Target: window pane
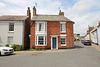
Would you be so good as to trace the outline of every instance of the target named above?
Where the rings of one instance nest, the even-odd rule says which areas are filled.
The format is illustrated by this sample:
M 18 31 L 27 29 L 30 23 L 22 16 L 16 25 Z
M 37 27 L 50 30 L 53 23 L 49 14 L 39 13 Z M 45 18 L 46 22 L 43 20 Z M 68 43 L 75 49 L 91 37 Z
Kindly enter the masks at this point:
M 35 36 L 36 40 L 35 42 L 37 46 L 37 36 L 36 37 Z
M 36 22 L 36 31 L 38 31 L 38 24 Z
M 66 38 L 61 38 L 61 44 L 65 45 L 66 43 Z
M 60 24 L 61 26 L 61 32 L 66 31 L 65 24 Z
M 44 29 L 44 24 L 43 23 L 39 23 L 39 31 L 43 31 Z
M 9 23 L 9 31 L 14 31 L 14 23 Z
M 46 40 L 46 35 L 45 38 L 45 46 L 46 44 L 47 41 Z
M 45 32 L 47 28 L 46 27 L 47 27 L 45 22 L 45 30 Z
M 61 26 L 61 32 L 62 30 L 62 24 L 60 24 Z
M 13 44 L 13 37 L 8 37 L 8 43 L 9 45 Z
M 42 36 L 38 36 L 38 45 L 44 45 L 44 37 Z

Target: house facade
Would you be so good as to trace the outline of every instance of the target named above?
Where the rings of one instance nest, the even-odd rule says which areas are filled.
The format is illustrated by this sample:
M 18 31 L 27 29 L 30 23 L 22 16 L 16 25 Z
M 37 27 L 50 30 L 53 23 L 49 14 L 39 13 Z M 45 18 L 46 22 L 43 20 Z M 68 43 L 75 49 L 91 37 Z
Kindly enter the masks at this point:
M 98 41 L 98 45 L 100 45 L 100 20 L 97 27 L 98 38 L 97 36 Z
M 90 31 L 91 41 L 93 44 L 95 39 L 94 36 L 95 27 L 94 29 Z
M 97 27 L 96 27 L 92 30 L 90 31 L 91 37 L 92 44 L 93 43 L 99 45 L 100 45 L 100 22 L 99 22 Z
M 74 34 L 74 41 L 79 41 L 80 39 L 80 34 Z
M 25 49 L 26 48 L 29 48 L 30 45 L 28 44 L 30 44 L 29 41 L 30 43 L 28 35 L 30 34 L 30 20 L 29 15 L 27 16 L 23 16 L 9 15 L 3 15 L 5 16 L 0 16 L 0 45 L 7 45 L 5 44 L 13 45 L 11 44 L 19 45 L 23 45 Z M 28 7 L 28 11 L 29 13 L 29 9 Z M 27 14 L 29 14 L 28 12 Z
M 30 29 L 31 33 L 30 42 L 30 48 L 37 48 L 52 49 L 56 49 L 65 48 L 69 48 L 74 47 L 74 40 L 73 42 L 74 37 L 73 30 L 73 26 L 74 22 L 65 17 L 64 16 L 64 12 L 61 12 L 61 10 L 59 11 L 59 15 L 42 15 L 36 14 L 36 9 L 34 5 L 33 12 L 33 16 L 31 20 L 31 24 Z

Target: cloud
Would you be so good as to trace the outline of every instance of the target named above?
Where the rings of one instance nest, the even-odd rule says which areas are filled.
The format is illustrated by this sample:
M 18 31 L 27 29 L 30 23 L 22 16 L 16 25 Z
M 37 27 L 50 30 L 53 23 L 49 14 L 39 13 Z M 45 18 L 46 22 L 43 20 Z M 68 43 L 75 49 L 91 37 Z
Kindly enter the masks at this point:
M 72 1 L 66 0 L 0 0 L 0 15 L 26 15 L 27 13 L 26 14 L 27 10 L 27 7 L 30 7 L 31 8 L 31 12 L 33 16 L 33 7 L 35 4 L 36 2 L 37 4 L 36 9 L 37 7 L 37 13 L 40 14 L 54 14 L 58 15 L 59 11 L 58 7 L 59 8 L 60 7 L 62 11 L 64 11 L 66 17 L 75 22 L 74 27 L 74 31 L 75 33 L 79 33 L 81 34 L 85 33 L 88 27 L 88 25 L 93 26 L 97 26 L 100 16 L 100 0 L 70 0 Z M 69 4 L 70 3 L 72 4 Z
M 7 6 L 4 4 L 4 3 L 0 2 L 0 8 Z
M 98 9 L 99 7 L 99 11 L 100 9 L 100 7 L 97 6 L 99 6 L 100 6 L 99 4 L 100 2 L 100 0 L 98 3 L 98 0 L 77 0 L 77 1 L 72 7 L 67 9 L 66 11 L 65 9 L 65 16 L 69 18 L 75 22 L 74 27 L 75 34 L 76 33 L 80 33 L 82 35 L 87 32 L 85 31 L 88 29 L 88 25 L 93 26 L 97 26 L 98 22 L 100 19 L 100 12 L 99 12 L 95 9 Z

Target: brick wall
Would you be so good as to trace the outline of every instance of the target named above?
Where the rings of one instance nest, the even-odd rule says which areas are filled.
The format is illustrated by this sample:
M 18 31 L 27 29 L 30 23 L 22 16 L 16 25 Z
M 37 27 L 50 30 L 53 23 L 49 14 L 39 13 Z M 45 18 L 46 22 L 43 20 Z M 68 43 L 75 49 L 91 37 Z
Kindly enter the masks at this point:
M 61 46 L 60 37 L 59 35 L 58 38 L 58 48 L 68 48 L 73 47 L 74 44 L 73 39 L 73 23 L 69 22 L 66 23 L 66 32 L 68 33 L 60 33 L 60 22 L 56 22 L 54 21 L 50 22 L 50 20 L 47 24 L 47 46 L 39 46 L 35 47 L 35 24 L 32 20 L 31 25 L 32 25 L 31 28 L 31 34 L 30 47 L 33 48 L 51 48 L 51 36 L 49 35 L 55 35 L 66 34 L 67 35 L 66 38 L 66 42 L 67 46 Z
M 74 45 L 74 40 L 73 42 L 74 37 L 73 28 L 73 23 L 67 22 L 66 27 L 67 25 L 67 44 L 68 46 L 66 47 L 73 47 Z
M 30 20 L 31 19 L 27 18 L 24 23 L 24 48 L 26 49 L 30 48 L 30 41 L 29 37 L 30 31 Z
M 31 21 L 30 30 L 31 37 L 30 40 L 30 48 L 35 48 L 35 22 Z

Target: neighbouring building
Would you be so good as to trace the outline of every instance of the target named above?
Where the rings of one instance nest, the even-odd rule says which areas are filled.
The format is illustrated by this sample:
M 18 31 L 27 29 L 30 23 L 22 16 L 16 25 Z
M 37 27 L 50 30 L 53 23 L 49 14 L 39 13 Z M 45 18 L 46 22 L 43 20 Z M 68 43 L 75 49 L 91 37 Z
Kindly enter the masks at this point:
M 98 33 L 98 45 L 100 45 L 100 20 L 97 27 Z
M 94 29 L 90 31 L 91 38 L 91 42 L 94 43 L 94 35 L 95 27 Z
M 88 29 L 85 36 L 85 40 L 90 40 L 89 32 Z
M 74 41 L 79 41 L 80 39 L 80 34 L 74 34 Z
M 98 37 L 97 28 L 95 28 L 95 30 L 94 28 L 92 32 L 94 36 L 92 37 L 95 38 L 91 41 L 95 44 L 98 44 Z
M 9 44 L 10 45 L 14 44 L 19 45 L 23 45 L 25 49 L 26 48 L 29 48 L 30 47 L 29 43 L 30 45 L 29 41 L 30 42 L 29 36 L 30 32 L 30 8 L 28 8 L 27 12 L 27 16 L 22 16 L 12 15 L 8 15 L 0 16 L 0 45 L 4 45 Z
M 85 40 L 85 36 L 80 36 L 80 40 Z
M 99 20 L 98 26 L 94 28 L 94 29 L 90 31 L 91 37 L 92 44 L 93 43 L 99 45 L 100 45 L 100 22 Z
M 48 49 L 46 48 L 53 49 L 67 48 L 71 48 L 74 47 L 74 40 L 73 42 L 74 37 L 73 30 L 73 24 L 75 23 L 64 16 L 64 12 L 61 12 L 61 10 L 59 11 L 59 15 L 40 15 L 36 13 L 36 9 L 34 5 L 33 12 L 33 16 L 31 20 L 31 25 L 30 30 L 31 28 L 30 32 L 31 30 L 30 44 L 30 48 L 43 48 Z
M 90 32 L 94 29 L 94 27 L 90 27 L 90 25 L 87 31 L 84 39 L 87 40 L 91 40 L 91 36 Z

